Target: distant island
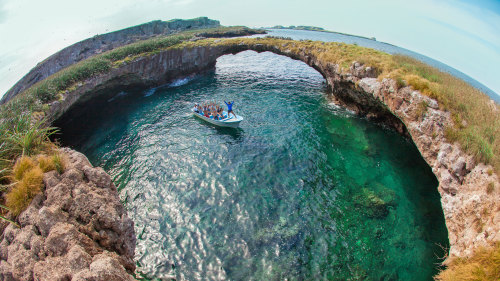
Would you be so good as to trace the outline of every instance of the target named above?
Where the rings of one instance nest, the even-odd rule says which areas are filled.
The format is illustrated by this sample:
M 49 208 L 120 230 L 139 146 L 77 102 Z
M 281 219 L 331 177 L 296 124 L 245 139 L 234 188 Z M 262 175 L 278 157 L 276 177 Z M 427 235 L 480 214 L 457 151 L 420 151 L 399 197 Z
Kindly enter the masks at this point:
M 285 26 L 280 25 L 276 25 L 272 27 L 266 27 L 262 29 L 285 29 L 300 30 L 315 31 L 333 33 L 345 35 L 350 36 L 354 36 L 363 38 L 376 41 L 376 37 L 368 37 L 355 35 L 344 33 L 332 31 L 327 30 L 321 27 L 311 26 L 305 26 L 301 25 L 297 26 L 291 25 L 287 27 Z
M 292 25 L 287 27 L 285 26 L 280 25 L 276 25 L 272 27 L 269 28 L 274 29 L 289 29 L 300 30 L 317 31 L 326 31 L 324 28 L 312 26 L 296 26 Z

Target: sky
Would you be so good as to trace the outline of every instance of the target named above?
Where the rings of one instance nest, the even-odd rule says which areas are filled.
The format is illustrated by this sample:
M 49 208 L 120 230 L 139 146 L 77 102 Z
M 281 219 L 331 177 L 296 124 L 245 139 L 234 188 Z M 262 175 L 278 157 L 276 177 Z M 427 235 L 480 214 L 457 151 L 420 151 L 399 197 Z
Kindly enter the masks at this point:
M 264 27 L 278 25 L 304 25 L 317 26 L 334 31 L 369 37 L 417 52 L 447 64 L 470 76 L 500 94 L 500 0 L 420 0 L 416 1 L 396 0 L 300 0 L 243 0 L 88 0 L 84 1 L 62 0 L 0 0 L 0 97 L 40 61 L 63 48 L 90 37 L 154 20 L 186 19 L 204 16 L 221 21 L 221 25 L 244 25 L 252 27 Z

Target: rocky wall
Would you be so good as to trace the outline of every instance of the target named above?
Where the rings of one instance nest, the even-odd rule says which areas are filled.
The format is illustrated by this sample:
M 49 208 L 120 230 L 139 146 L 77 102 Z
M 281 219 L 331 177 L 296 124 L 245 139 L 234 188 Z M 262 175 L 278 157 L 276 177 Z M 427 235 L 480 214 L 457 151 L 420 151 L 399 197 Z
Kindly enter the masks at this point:
M 61 150 L 67 166 L 63 175 L 53 171 L 44 174 L 44 192 L 36 196 L 27 209 L 19 215 L 18 220 L 21 228 L 9 223 L 0 238 L 0 280 L 109 280 L 135 280 L 131 274 L 135 271 L 134 254 L 136 240 L 133 225 L 119 199 L 117 190 L 108 174 L 100 168 L 94 168 L 83 154 L 66 148 Z

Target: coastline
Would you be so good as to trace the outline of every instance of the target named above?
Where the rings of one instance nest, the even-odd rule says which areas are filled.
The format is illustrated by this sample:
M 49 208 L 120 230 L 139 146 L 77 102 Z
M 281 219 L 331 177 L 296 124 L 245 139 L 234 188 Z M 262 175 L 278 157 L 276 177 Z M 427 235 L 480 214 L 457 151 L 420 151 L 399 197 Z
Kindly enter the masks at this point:
M 498 210 L 500 193 L 497 187 L 492 194 L 486 192 L 485 186 L 492 181 L 498 186 L 499 179 L 495 173 L 488 173 L 492 168 L 481 163 L 476 163 L 472 156 L 462 151 L 458 145 L 447 141 L 445 137 L 446 125 L 454 122 L 449 113 L 441 109 L 441 104 L 409 86 L 399 87 L 396 80 L 388 78 L 377 80 L 377 71 L 370 66 L 355 61 L 348 65 L 348 69 L 342 69 L 341 64 L 334 64 L 324 61 L 316 56 L 311 49 L 304 48 L 292 49 L 287 46 L 267 44 L 258 40 L 241 42 L 239 41 L 211 40 L 200 43 L 201 38 L 197 38 L 189 43 L 170 46 L 157 52 L 128 56 L 114 64 L 111 71 L 97 74 L 80 82 L 63 92 L 58 100 L 50 101 L 47 106 L 48 110 L 41 112 L 53 122 L 77 106 L 83 105 L 88 101 L 102 96 L 106 89 L 133 86 L 144 88 L 161 85 L 184 76 L 212 69 L 217 58 L 221 55 L 249 50 L 260 52 L 268 51 L 300 60 L 317 70 L 325 77 L 333 98 L 336 102 L 372 119 L 386 122 L 403 134 L 409 134 L 414 142 L 440 182 L 438 189 L 440 193 L 451 245 L 450 256 L 463 257 L 470 255 L 475 248 L 500 240 L 499 229 L 500 213 L 494 212 L 485 218 L 481 209 Z M 425 113 L 419 114 L 419 105 L 424 103 L 428 105 Z

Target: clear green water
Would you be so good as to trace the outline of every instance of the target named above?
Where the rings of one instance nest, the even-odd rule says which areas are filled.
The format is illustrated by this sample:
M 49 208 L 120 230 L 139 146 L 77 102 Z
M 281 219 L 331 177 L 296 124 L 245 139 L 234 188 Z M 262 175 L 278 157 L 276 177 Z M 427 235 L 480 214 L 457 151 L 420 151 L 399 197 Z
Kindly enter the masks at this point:
M 94 165 L 101 166 L 112 175 L 135 226 L 137 237 L 136 259 L 142 273 L 151 278 L 174 276 L 179 280 L 347 280 L 430 280 L 436 269 L 437 257 L 445 255 L 440 246 L 448 246 L 447 233 L 437 191 L 437 181 L 413 145 L 394 132 L 373 124 L 329 103 L 326 98 L 324 80 L 316 71 L 299 62 L 269 53 L 245 52 L 219 58 L 215 73 L 199 77 L 184 85 L 153 90 L 137 95 L 120 95 L 101 108 L 63 126 L 63 142 L 85 153 Z M 223 129 L 214 127 L 190 115 L 191 104 L 208 99 L 235 100 L 235 112 L 245 117 L 240 129 Z

